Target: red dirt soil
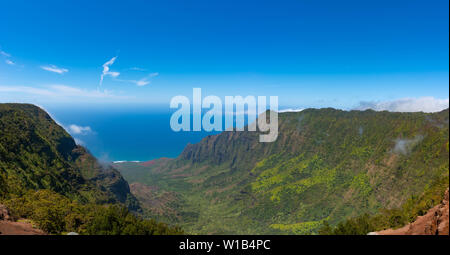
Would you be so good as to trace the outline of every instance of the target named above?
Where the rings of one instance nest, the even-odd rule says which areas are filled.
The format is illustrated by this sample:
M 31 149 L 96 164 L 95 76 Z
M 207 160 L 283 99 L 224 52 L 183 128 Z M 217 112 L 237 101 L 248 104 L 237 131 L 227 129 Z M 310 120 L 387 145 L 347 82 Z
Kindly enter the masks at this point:
M 155 164 L 155 160 L 149 160 L 151 161 L 146 161 L 139 164 L 142 166 L 150 166 L 154 164 Z
M 0 235 L 45 235 L 45 234 L 42 230 L 36 229 L 32 227 L 31 223 L 23 222 L 2 221 L 0 221 Z
M 426 214 L 417 218 L 415 222 L 409 224 L 399 229 L 389 229 L 378 232 L 375 234 L 382 235 L 449 235 L 449 190 L 447 189 L 444 199 L 441 204 L 438 205 L 429 210 Z
M 32 224 L 27 222 L 14 222 L 7 207 L 1 204 L 0 205 L 0 235 L 43 235 L 47 234 L 43 231 L 39 229 L 33 228 Z

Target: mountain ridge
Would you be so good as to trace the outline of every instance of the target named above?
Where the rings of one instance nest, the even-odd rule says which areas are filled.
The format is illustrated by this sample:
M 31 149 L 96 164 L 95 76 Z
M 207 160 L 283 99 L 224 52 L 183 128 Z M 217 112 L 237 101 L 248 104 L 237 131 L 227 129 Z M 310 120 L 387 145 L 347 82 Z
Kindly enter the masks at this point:
M 110 165 L 101 163 L 83 147 L 76 144 L 73 138 L 43 110 L 36 106 L 28 104 L 0 104 L 0 234 L 63 234 L 73 232 L 81 234 L 96 235 L 172 235 L 184 233 L 179 227 L 175 227 L 150 219 L 144 219 L 140 216 L 142 209 L 139 203 L 130 191 L 130 187 L 119 172 Z
M 302 234 L 315 233 L 325 221 L 335 224 L 349 217 L 357 216 L 363 213 L 374 213 L 382 208 L 395 208 L 401 206 L 410 195 L 419 195 L 435 180 L 448 175 L 448 109 L 437 113 L 402 113 L 367 111 L 345 111 L 328 108 L 324 109 L 309 109 L 295 113 L 283 113 L 279 115 L 279 135 L 277 141 L 270 143 L 259 143 L 257 132 L 223 132 L 217 135 L 205 137 L 200 143 L 188 145 L 176 159 L 153 160 L 148 166 L 131 163 L 115 165 L 130 183 L 138 182 L 164 192 L 175 192 L 179 197 L 173 200 L 175 215 L 158 215 L 176 221 L 193 233 L 258 234 L 263 233 L 273 234 L 286 233 Z M 239 223 L 247 227 L 238 227 Z
M 138 203 L 131 193 L 128 185 L 119 172 L 110 166 L 102 164 L 83 147 L 76 144 L 74 139 L 60 126 L 52 119 L 50 115 L 40 108 L 30 104 L 0 104 L 0 163 L 0 181 L 2 188 L 0 196 L 14 194 L 19 195 L 29 189 L 49 189 L 80 201 L 102 203 L 120 203 L 125 204 L 134 211 L 139 209 Z

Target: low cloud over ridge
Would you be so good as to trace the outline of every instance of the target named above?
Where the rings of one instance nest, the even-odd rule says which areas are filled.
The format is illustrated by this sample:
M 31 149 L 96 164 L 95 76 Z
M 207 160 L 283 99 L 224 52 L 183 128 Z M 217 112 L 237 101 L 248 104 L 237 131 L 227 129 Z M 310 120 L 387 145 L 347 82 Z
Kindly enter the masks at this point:
M 84 126 L 80 126 L 73 124 L 68 127 L 68 132 L 71 134 L 80 135 L 84 135 L 92 132 L 92 129 L 88 126 L 82 127 Z
M 294 112 L 300 112 L 304 110 L 303 108 L 296 109 L 292 108 L 286 108 L 288 109 L 283 109 L 278 111 L 279 113 Z
M 365 101 L 361 102 L 354 110 L 364 110 L 371 109 L 377 111 L 385 111 L 383 110 L 394 112 L 438 112 L 448 108 L 449 106 L 449 99 L 439 99 L 432 97 L 422 97 L 418 98 L 406 98 L 395 100 L 390 101 L 372 102 Z

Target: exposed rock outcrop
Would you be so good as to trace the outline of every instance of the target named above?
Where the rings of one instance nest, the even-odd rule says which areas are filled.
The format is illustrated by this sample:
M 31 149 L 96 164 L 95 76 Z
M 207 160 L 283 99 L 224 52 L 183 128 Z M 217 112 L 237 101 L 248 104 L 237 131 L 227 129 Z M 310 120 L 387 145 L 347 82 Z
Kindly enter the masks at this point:
M 427 214 L 418 217 L 415 222 L 409 224 L 399 229 L 387 229 L 376 233 L 382 235 L 449 235 L 449 189 L 447 189 L 442 203 L 434 207 L 427 212 Z
M 0 205 L 0 221 L 10 221 L 11 219 L 10 213 L 7 207 L 1 204 Z
M 44 234 L 46 233 L 39 229 L 34 228 L 30 222 L 14 222 L 12 217 L 7 207 L 1 204 L 0 205 L 0 235 L 46 235 Z

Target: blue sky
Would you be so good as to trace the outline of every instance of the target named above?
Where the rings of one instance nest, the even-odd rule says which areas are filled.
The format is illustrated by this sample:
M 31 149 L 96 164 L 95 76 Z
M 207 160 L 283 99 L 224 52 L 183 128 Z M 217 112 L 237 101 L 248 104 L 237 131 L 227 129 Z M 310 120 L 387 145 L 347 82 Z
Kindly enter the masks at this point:
M 317 107 L 334 107 L 348 109 L 356 107 L 362 102 L 383 102 L 426 97 L 448 105 L 449 89 L 449 2 L 443 0 L 373 1 L 137 1 L 0 1 L 0 102 L 29 102 L 45 106 L 102 105 L 169 105 L 170 98 L 177 95 L 191 96 L 193 87 L 201 87 L 205 95 L 277 95 L 282 107 L 294 108 Z M 105 77 L 100 87 L 100 76 Z

